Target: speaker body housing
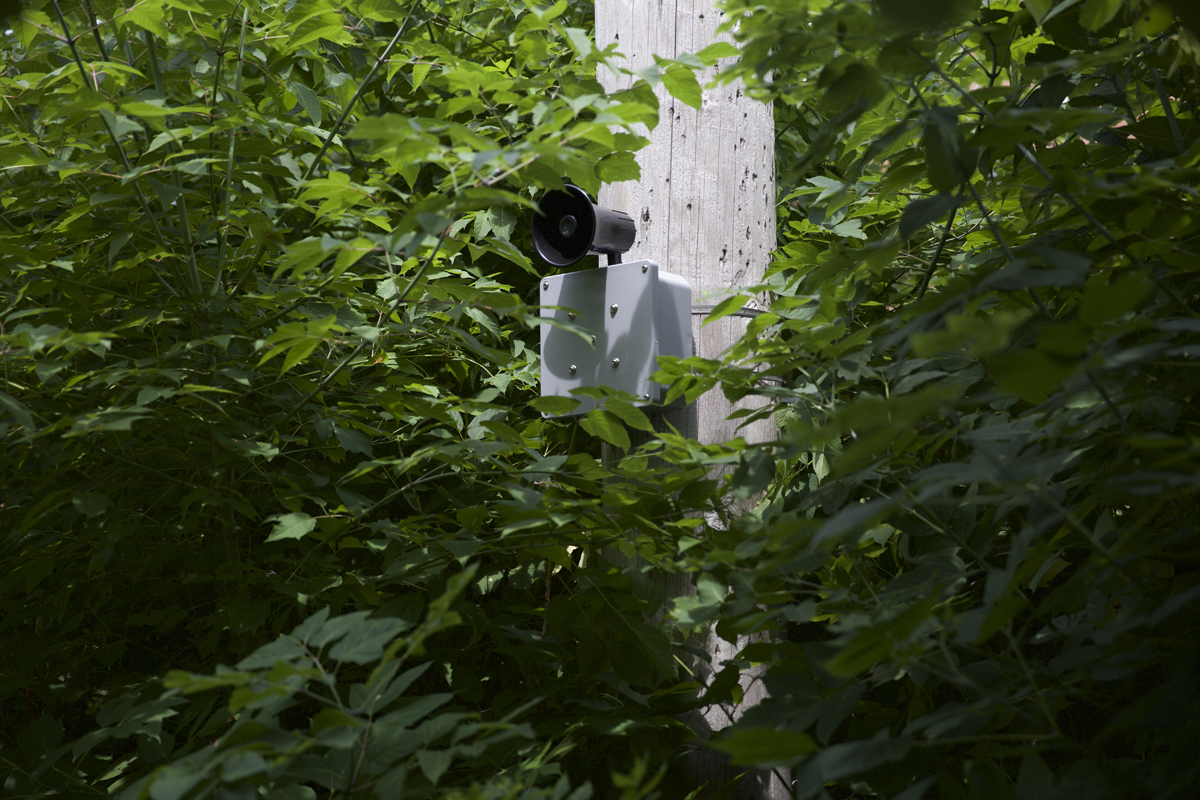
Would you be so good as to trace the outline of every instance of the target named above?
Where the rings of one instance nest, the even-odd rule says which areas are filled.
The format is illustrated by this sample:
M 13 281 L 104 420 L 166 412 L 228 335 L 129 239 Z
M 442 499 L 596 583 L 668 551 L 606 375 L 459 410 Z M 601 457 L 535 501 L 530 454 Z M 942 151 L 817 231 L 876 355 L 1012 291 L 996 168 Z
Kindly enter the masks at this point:
M 636 237 L 636 225 L 633 219 L 624 212 L 597 206 L 583 190 L 568 183 L 562 191 L 550 191 L 539 200 L 540 211 L 532 213 L 531 228 L 534 246 L 539 256 L 549 264 L 559 267 L 571 266 L 588 255 L 618 256 L 631 248 Z
M 541 324 L 541 396 L 572 396 L 571 389 L 605 386 L 634 395 L 637 405 L 658 405 L 665 396 L 665 387 L 650 380 L 660 356 L 691 357 L 691 288 L 684 278 L 662 272 L 654 261 L 638 261 L 545 277 L 540 286 L 541 317 L 558 324 Z M 582 402 L 568 415 L 579 416 L 602 404 L 592 397 L 576 396 Z

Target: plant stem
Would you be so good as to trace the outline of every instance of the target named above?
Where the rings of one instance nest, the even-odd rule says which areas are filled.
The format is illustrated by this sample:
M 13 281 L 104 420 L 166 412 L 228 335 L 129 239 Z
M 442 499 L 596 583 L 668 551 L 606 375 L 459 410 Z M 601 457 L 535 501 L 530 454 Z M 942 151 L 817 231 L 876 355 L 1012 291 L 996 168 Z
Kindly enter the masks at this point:
M 926 269 L 923 277 L 918 284 L 919 288 L 916 298 L 917 302 L 923 298 L 938 262 L 950 235 L 960 202 L 956 202 L 950 212 L 935 252 Z
M 379 69 L 388 59 L 392 51 L 407 30 L 412 17 L 410 12 L 356 91 L 331 128 L 322 146 L 307 169 L 300 182 L 302 184 L 311 178 L 341 127 Z M 229 294 L 236 294 L 250 274 L 254 273 L 266 252 L 268 244 L 264 242 L 260 246 Z M 285 209 L 276 222 L 276 230 L 281 229 L 294 206 Z
M 215 296 L 219 293 L 226 262 L 229 229 L 231 224 L 230 213 L 235 156 L 236 136 L 232 130 L 227 133 L 229 138 L 226 157 L 226 173 L 224 181 L 222 200 L 221 225 L 218 242 L 218 250 L 214 275 L 210 293 Z M 242 67 L 247 29 L 248 9 L 243 9 L 242 26 L 235 67 L 234 90 L 235 96 L 241 93 Z M 214 92 L 214 103 L 216 98 Z
M 89 76 L 80 56 L 73 36 L 59 5 L 59 0 L 51 1 L 63 30 L 67 42 L 85 85 L 89 84 Z M 165 253 L 170 253 L 170 249 L 155 216 L 151 211 L 143 189 L 139 183 L 134 182 L 134 188 L 145 213 L 154 228 L 155 236 Z M 133 168 L 115 130 L 105 114 L 101 112 L 100 117 L 116 148 L 123 167 L 127 173 L 132 172 Z M 154 274 L 159 281 L 172 295 L 179 296 L 179 292 L 155 269 Z M 182 282 L 178 271 L 171 267 L 175 279 Z M 98 89 L 93 88 L 98 94 Z
M 404 289 L 396 298 L 386 313 L 388 317 L 398 309 L 408 294 L 423 276 L 440 250 L 449 232 L 449 226 L 445 226 L 432 250 L 414 274 Z M 320 380 L 310 393 L 286 414 L 290 416 L 298 411 L 318 394 L 322 391 L 324 387 L 357 357 L 367 345 L 367 341 L 363 340 L 327 375 Z

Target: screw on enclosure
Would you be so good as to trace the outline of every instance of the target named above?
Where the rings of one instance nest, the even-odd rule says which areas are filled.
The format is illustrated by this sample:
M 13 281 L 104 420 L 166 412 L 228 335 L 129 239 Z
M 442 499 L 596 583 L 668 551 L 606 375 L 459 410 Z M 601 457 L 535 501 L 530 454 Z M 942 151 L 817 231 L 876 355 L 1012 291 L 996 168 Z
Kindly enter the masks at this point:
M 649 401 L 650 399 L 650 394 L 648 393 L 644 393 L 642 397 L 644 401 Z
M 615 316 L 618 310 L 618 305 L 614 303 L 614 304 L 611 305 L 610 310 L 610 314 Z
M 569 370 L 570 374 L 574 375 L 575 374 L 577 370 L 577 366 L 573 364 L 569 366 Z
M 573 312 L 568 312 L 568 319 L 569 321 L 573 321 L 577 315 Z
M 617 368 L 618 367 L 620 362 L 618 358 L 613 358 L 611 364 L 613 368 Z
M 593 346 L 594 345 L 596 341 L 596 337 L 597 336 L 593 335 L 590 338 L 590 342 Z
M 548 281 L 544 281 L 542 285 L 543 290 L 544 289 L 548 289 L 549 286 Z
M 646 273 L 648 270 L 648 266 L 646 265 L 642 265 L 641 269 L 642 273 Z

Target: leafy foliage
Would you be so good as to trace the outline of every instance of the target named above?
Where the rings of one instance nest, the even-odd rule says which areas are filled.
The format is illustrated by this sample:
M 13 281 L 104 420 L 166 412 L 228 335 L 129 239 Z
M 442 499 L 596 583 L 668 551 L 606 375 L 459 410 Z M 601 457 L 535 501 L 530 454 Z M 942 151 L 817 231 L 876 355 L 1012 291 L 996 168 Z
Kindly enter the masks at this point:
M 717 575 L 734 593 L 707 613 L 727 635 L 784 626 L 788 636 L 749 648 L 741 658 L 768 664 L 771 700 L 748 712 L 718 744 L 741 764 L 792 766 L 795 796 L 1018 797 L 1191 797 L 1200 779 L 1191 757 L 1200 591 L 1196 546 L 1197 236 L 1197 29 L 1161 3 L 920 3 L 892 2 L 727 3 L 746 49 L 734 71 L 778 104 L 781 174 L 781 251 L 764 284 L 777 298 L 725 364 L 691 363 L 735 394 L 757 391 L 753 364 L 788 381 L 770 392 L 787 427 L 778 444 L 742 454 L 747 489 L 769 491 L 732 560 L 693 549 L 698 571 Z M 767 459 L 776 465 L 773 481 L 752 478 Z
M 0 407 L 0 749 L 7 793 L 25 796 L 103 792 L 134 800 L 233 797 L 639 798 L 693 790 L 674 770 L 696 741 L 684 718 L 702 705 L 740 702 L 739 671 L 763 663 L 772 697 L 714 741 L 740 765 L 791 768 L 796 797 L 1192 796 L 1197 623 L 1195 394 L 1199 23 L 1187 2 L 727 0 L 743 58 L 725 74 L 775 102 L 780 164 L 780 250 L 761 288 L 775 299 L 726 360 L 663 363 L 675 394 L 766 394 L 783 431 L 776 444 L 696 443 L 669 431 L 631 441 L 654 426 L 643 411 L 615 396 L 576 424 L 548 419 L 573 401 L 536 398 L 536 279 L 522 220 L 541 187 L 636 179 L 637 123 L 654 127 L 658 107 L 644 80 L 662 81 L 681 102 L 699 102 L 693 68 L 731 54 L 724 44 L 657 66 L 626 92 L 605 96 L 593 72 L 620 63 L 589 41 L 590 3 L 179 0 L 72 6 L 34 1 L 8 16 L 0 132 Z M 723 638 L 773 631 L 697 682 L 689 633 L 714 625 Z M 666 603 L 658 575 L 688 572 L 698 592 Z M 726 496 L 764 499 L 752 513 L 734 514 Z M 598 459 L 602 441 L 625 458 Z
M 628 154 L 646 141 L 628 129 L 656 121 L 657 103 L 645 85 L 607 97 L 592 77 L 601 55 L 587 39 L 589 4 L 240 2 L 205 0 L 67 5 L 27 2 L 4 40 L 0 353 L 3 367 L 0 568 L 0 713 L 7 791 L 29 796 L 84 791 L 168 798 L 254 794 L 299 798 L 324 790 L 385 796 L 460 791 L 462 796 L 587 797 L 590 771 L 600 781 L 691 734 L 666 714 L 695 705 L 694 691 L 647 697 L 676 667 L 668 632 L 644 621 L 658 600 L 647 578 L 580 557 L 624 536 L 635 513 L 666 543 L 682 531 L 668 522 L 696 515 L 658 487 L 643 458 L 621 466 L 641 484 L 605 486 L 591 435 L 537 413 L 536 280 L 522 218 L 540 187 L 635 177 Z M 650 731 L 643 709 L 666 721 L 667 733 L 620 735 L 637 722 Z M 665 479 L 677 486 L 704 472 L 702 464 Z

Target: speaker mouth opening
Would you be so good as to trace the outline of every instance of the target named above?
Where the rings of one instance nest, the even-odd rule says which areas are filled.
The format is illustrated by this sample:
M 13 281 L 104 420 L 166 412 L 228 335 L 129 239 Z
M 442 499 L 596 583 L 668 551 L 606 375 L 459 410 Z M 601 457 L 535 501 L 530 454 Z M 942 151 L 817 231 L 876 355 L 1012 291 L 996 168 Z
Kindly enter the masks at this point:
M 532 220 L 532 237 L 536 251 L 541 258 L 552 265 L 562 267 L 574 264 L 590 252 L 596 232 L 596 220 L 594 207 L 589 197 L 582 189 L 568 184 L 561 190 L 550 191 L 539 200 L 539 211 L 534 213 Z

